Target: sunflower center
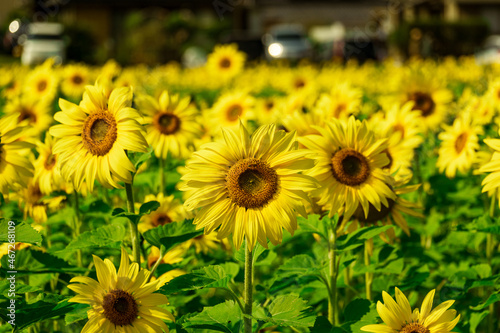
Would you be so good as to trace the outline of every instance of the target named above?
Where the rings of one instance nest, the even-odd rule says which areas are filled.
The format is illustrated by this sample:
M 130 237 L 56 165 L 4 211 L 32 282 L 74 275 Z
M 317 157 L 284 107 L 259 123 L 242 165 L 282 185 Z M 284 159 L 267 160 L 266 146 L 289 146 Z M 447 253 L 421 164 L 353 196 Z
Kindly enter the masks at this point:
M 395 124 L 393 127 L 394 132 L 400 132 L 401 134 L 401 139 L 404 139 L 405 131 L 405 130 L 404 126 L 398 123 L 399 124 Z
M 395 201 L 391 199 L 388 199 L 388 207 L 381 205 L 381 211 L 377 210 L 372 204 L 369 204 L 368 216 L 367 214 L 366 218 L 364 212 L 361 205 L 359 205 L 354 214 L 354 217 L 359 221 L 363 223 L 372 224 L 377 222 L 383 219 L 388 216 L 394 206 Z
M 46 80 L 42 80 L 40 81 L 39 81 L 37 85 L 37 89 L 39 92 L 43 92 L 47 87 L 47 82 Z
M 54 167 L 56 163 L 56 159 L 55 155 L 51 154 L 49 154 L 46 159 L 44 163 L 44 166 L 46 170 L 50 170 Z
M 162 226 L 164 225 L 172 222 L 172 220 L 167 214 L 163 213 L 158 213 L 153 216 L 151 220 L 153 225 L 156 227 L 157 226 Z
M 435 107 L 435 103 L 432 98 L 430 94 L 421 92 L 415 92 L 410 95 L 409 99 L 414 101 L 415 105 L 413 106 L 412 110 L 421 110 L 423 115 L 421 116 L 426 117 L 434 113 Z
M 385 153 L 389 160 L 389 163 L 385 166 L 384 167 L 384 168 L 389 169 L 390 169 L 393 163 L 393 159 L 391 154 L 390 153 L 388 149 L 385 149 L 383 152 Z
M 356 186 L 361 184 L 366 181 L 370 174 L 370 170 L 368 162 L 365 156 L 353 149 L 349 148 L 344 148 L 335 153 L 332 158 L 332 173 L 336 180 L 343 184 L 351 186 Z
M 455 141 L 455 149 L 458 155 L 462 150 L 463 150 L 467 142 L 468 137 L 467 133 L 461 133 L 457 138 Z
M 239 117 L 240 116 L 241 116 L 243 110 L 241 106 L 239 105 L 233 105 L 227 109 L 227 119 L 230 121 L 237 121 Z
M 233 203 L 241 207 L 250 208 L 259 208 L 265 206 L 273 197 L 278 190 L 279 182 L 278 176 L 275 170 L 271 168 L 268 164 L 260 160 L 253 158 L 247 158 L 239 161 L 230 168 L 226 177 L 226 183 L 229 196 Z
M 105 317 L 115 325 L 123 326 L 124 325 L 131 325 L 137 317 L 138 313 L 138 308 L 137 304 L 135 300 L 128 292 L 121 290 L 116 289 L 111 291 L 107 294 L 104 297 L 102 306 L 104 310 Z
M 115 119 L 111 113 L 104 111 L 99 111 L 88 116 L 83 126 L 82 137 L 83 146 L 94 155 L 102 156 L 107 154 L 111 149 L 117 138 L 117 127 Z
M 74 84 L 78 85 L 82 83 L 83 82 L 83 78 L 79 75 L 75 74 L 77 75 L 73 75 L 71 79 Z
M 181 121 L 180 120 L 177 116 L 171 113 L 159 113 L 155 116 L 154 123 L 159 131 L 163 134 L 167 135 L 172 134 L 177 132 L 180 126 Z
M 429 329 L 418 323 L 410 323 L 403 327 L 399 332 L 400 333 L 430 333 Z
M 27 108 L 23 108 L 20 113 L 20 114 L 18 118 L 18 122 L 20 122 L 27 119 L 32 123 L 36 122 L 37 117 L 36 116 L 36 115 L 31 109 Z
M 335 118 L 339 118 L 339 117 L 347 108 L 346 104 L 342 103 L 338 105 L 337 105 L 335 109 L 334 110 L 333 115 Z
M 231 62 L 230 59 L 226 58 L 222 58 L 219 63 L 219 66 L 222 68 L 229 68 L 231 66 Z
M 274 102 L 272 101 L 268 101 L 265 103 L 265 107 L 267 111 L 270 111 L 274 106 Z
M 295 88 L 299 89 L 305 86 L 305 81 L 301 78 L 299 78 L 295 80 L 294 84 Z

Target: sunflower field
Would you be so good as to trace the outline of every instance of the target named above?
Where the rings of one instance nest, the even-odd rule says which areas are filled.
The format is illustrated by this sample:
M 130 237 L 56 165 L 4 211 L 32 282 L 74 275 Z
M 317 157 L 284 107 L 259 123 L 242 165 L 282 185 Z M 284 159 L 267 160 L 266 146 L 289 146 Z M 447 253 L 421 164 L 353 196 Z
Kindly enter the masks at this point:
M 57 66 L 50 60 L 32 68 L 15 65 L 0 67 L 0 332 L 224 332 L 401 333 L 500 333 L 500 223 L 500 65 L 478 66 L 472 58 L 432 60 L 412 59 L 401 65 L 389 59 L 382 63 L 248 63 L 235 45 L 217 46 L 203 67 L 185 69 L 174 63 L 152 68 L 141 66 L 123 68 L 111 60 L 99 68 L 76 63 Z

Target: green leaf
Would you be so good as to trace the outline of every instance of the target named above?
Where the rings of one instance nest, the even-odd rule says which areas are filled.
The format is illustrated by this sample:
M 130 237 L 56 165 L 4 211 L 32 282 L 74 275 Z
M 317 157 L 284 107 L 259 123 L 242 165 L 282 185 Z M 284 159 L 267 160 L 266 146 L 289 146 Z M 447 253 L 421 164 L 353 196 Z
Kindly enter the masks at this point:
M 24 222 L 8 221 L 4 219 L 0 223 L 0 243 L 10 243 L 12 239 L 15 242 L 19 242 L 33 244 L 38 244 L 42 242 L 42 236 L 33 228 L 28 224 Z
M 470 315 L 469 323 L 470 325 L 470 333 L 476 333 L 477 326 L 481 323 L 481 321 L 490 313 L 488 312 L 490 311 L 486 310 L 482 312 L 472 312 Z
M 137 170 L 144 162 L 145 162 L 151 158 L 153 150 L 152 146 L 148 147 L 148 151 L 144 153 L 134 152 L 128 152 L 128 155 L 131 161 L 134 165 Z
M 188 240 L 194 238 L 203 234 L 203 230 L 196 230 L 196 226 L 192 224 L 192 220 L 185 220 L 182 222 L 178 222 L 170 223 L 151 229 L 147 231 L 143 234 L 144 237 L 150 244 L 159 248 L 163 245 L 165 247 L 165 251 L 167 251 L 175 246 Z
M 221 332 L 234 333 L 239 333 L 242 325 L 242 314 L 238 305 L 233 301 L 227 301 L 212 307 L 205 307 L 202 312 L 188 319 L 183 325 L 184 328 L 205 329 Z
M 0 281 L 0 294 L 4 296 L 6 298 L 10 298 L 9 293 L 13 292 L 16 294 L 23 294 L 29 292 L 35 292 L 40 291 L 40 288 L 33 286 L 27 285 L 23 283 L 18 279 L 15 280 L 15 288 L 13 288 L 13 290 L 10 289 L 12 280 L 8 280 L 6 279 L 2 281 Z
M 117 217 L 125 217 L 131 221 L 132 223 L 137 224 L 139 221 L 142 215 L 138 214 L 130 213 L 121 208 L 114 208 L 112 212 L 112 216 Z
M 306 327 L 312 327 L 315 322 L 316 316 L 310 312 L 306 302 L 297 295 L 283 295 L 278 297 L 269 305 L 269 311 L 271 315 L 270 320 L 275 324 L 281 326 Z
M 320 215 L 316 214 L 312 214 L 307 217 L 307 219 L 300 216 L 297 219 L 298 224 L 299 228 L 298 227 L 297 233 L 316 233 L 322 237 L 326 240 L 328 240 L 328 233 L 329 226 L 332 221 L 326 215 L 320 220 Z M 338 220 L 338 216 L 336 215 L 331 219 L 334 219 L 334 224 Z
M 498 292 L 490 295 L 488 299 L 484 302 L 474 307 L 469 307 L 473 310 L 482 310 L 487 307 L 491 304 L 495 303 L 499 301 L 500 301 L 500 293 Z
M 317 265 L 314 259 L 310 256 L 305 254 L 301 254 L 293 257 L 287 260 L 284 264 L 280 266 L 279 271 L 279 277 L 286 277 L 296 275 L 302 276 L 307 275 L 315 276 L 320 275 L 321 267 Z
M 125 228 L 122 225 L 112 224 L 100 227 L 94 230 L 85 232 L 80 235 L 75 239 L 69 243 L 65 250 L 59 251 L 57 253 L 71 252 L 79 249 L 96 248 L 101 248 L 105 247 L 112 248 L 119 248 L 126 234 Z
M 391 224 L 386 226 L 372 226 L 360 228 L 353 232 L 339 237 L 336 242 L 336 251 L 346 251 L 354 249 L 363 245 L 366 240 L 370 239 L 387 230 L 393 227 Z
M 156 210 L 160 207 L 160 203 L 157 201 L 150 201 L 141 205 L 140 209 L 139 210 L 139 215 L 146 215 Z
M 87 304 L 77 304 L 73 310 L 65 315 L 65 319 L 66 325 L 68 325 L 81 320 L 87 319 L 87 312 L 90 308 L 91 307 Z
M 173 279 L 160 289 L 161 293 L 168 295 L 179 292 L 207 288 L 226 288 L 229 282 L 233 277 L 225 271 L 223 267 L 215 265 L 210 265 L 194 271 L 192 273 L 179 276 Z
M 360 320 L 366 314 L 370 311 L 370 307 L 371 303 L 369 300 L 365 299 L 356 299 L 352 301 L 345 307 L 344 312 L 344 317 L 346 322 L 356 322 Z

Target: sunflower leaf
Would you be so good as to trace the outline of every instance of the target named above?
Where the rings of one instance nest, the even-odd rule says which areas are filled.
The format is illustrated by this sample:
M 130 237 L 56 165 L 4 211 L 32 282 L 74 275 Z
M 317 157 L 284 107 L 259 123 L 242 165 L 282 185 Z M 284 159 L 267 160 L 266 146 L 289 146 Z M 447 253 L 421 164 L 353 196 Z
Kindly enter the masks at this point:
M 125 237 L 126 231 L 122 225 L 112 224 L 100 227 L 94 230 L 88 231 L 81 234 L 75 239 L 71 241 L 67 247 L 64 250 L 56 252 L 59 253 L 57 254 L 69 251 L 75 251 L 79 249 L 94 248 L 94 247 L 99 248 L 105 247 L 112 248 L 119 248 L 121 243 Z
M 310 310 L 306 302 L 297 295 L 285 295 L 279 296 L 269 305 L 269 312 L 271 316 L 270 321 L 277 325 L 282 326 L 305 327 L 311 327 L 315 324 L 316 316 Z
M 137 224 L 139 221 L 142 215 L 140 214 L 138 214 L 130 213 L 121 208 L 115 208 L 114 210 L 113 208 L 112 215 L 114 217 L 125 217 L 131 221 L 132 223 Z
M 499 301 L 500 301 L 500 293 L 499 292 L 491 294 L 485 302 L 481 303 L 474 307 L 471 307 L 472 310 L 482 310 L 489 306 L 491 304 L 493 304 Z
M 336 251 L 346 251 L 354 249 L 363 245 L 365 241 L 374 237 L 383 232 L 384 232 L 393 227 L 391 224 L 386 226 L 372 226 L 360 228 L 353 232 L 339 237 L 336 242 Z
M 319 235 L 328 241 L 328 230 L 330 221 L 329 221 L 328 217 L 324 217 L 320 220 L 320 215 L 316 214 L 312 214 L 314 215 L 310 215 L 306 218 L 299 216 L 297 220 L 299 227 L 296 233 L 314 233 Z
M 141 205 L 140 209 L 139 210 L 139 215 L 146 215 L 156 210 L 160 207 L 160 203 L 157 201 L 150 201 Z
M 188 319 L 183 325 L 184 328 L 203 329 L 211 330 L 220 332 L 235 333 L 239 333 L 242 325 L 242 314 L 240 308 L 233 300 L 210 307 L 205 307 L 202 312 Z
M 279 277 L 285 277 L 297 275 L 302 276 L 308 275 L 313 276 L 320 275 L 321 268 L 310 255 L 302 254 L 301 255 L 297 255 L 287 260 L 284 264 L 279 267 Z
M 144 237 L 150 244 L 159 248 L 163 245 L 166 252 L 175 246 L 188 240 L 194 238 L 203 234 L 203 230 L 196 230 L 196 226 L 192 224 L 192 220 L 184 220 L 183 222 L 179 222 L 171 223 L 166 224 L 147 231 L 143 234 Z
M 226 288 L 229 282 L 232 278 L 231 272 L 228 274 L 222 266 L 212 265 L 193 271 L 192 273 L 179 276 L 173 279 L 159 290 L 164 294 L 169 295 L 177 292 L 201 289 L 206 288 Z
M 30 225 L 24 222 L 9 221 L 5 220 L 0 221 L 0 243 L 11 243 L 11 239 L 15 242 L 19 242 L 33 244 L 37 244 L 41 243 L 42 239 L 41 234 L 37 231 Z
M 135 168 L 137 169 L 145 162 L 151 158 L 153 150 L 152 146 L 148 147 L 148 151 L 144 153 L 134 152 L 128 152 L 128 155 Z

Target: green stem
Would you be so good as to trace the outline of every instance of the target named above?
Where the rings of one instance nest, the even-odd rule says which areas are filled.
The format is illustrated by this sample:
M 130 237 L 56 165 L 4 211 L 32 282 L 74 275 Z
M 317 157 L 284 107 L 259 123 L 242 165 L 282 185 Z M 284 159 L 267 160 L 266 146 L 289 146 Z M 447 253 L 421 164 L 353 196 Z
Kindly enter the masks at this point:
M 245 258 L 245 268 L 244 291 L 244 298 L 245 302 L 244 313 L 244 333 L 252 333 L 252 313 L 253 291 L 253 255 L 249 244 L 247 239 L 246 245 Z
M 373 279 L 371 272 L 366 271 L 368 272 L 365 272 L 365 280 L 366 294 L 366 298 L 371 301 L 372 299 L 371 284 L 372 286 L 372 277 Z M 364 258 L 364 262 L 367 269 L 370 264 L 370 257 L 368 249 L 368 241 L 365 241 Z
M 245 310 L 245 308 L 238 296 L 237 296 L 231 288 L 227 287 L 223 287 L 219 288 L 222 289 L 228 292 L 231 296 L 237 303 L 240 308 L 240 309 L 243 313 Z
M 488 263 L 491 267 L 491 261 L 492 261 L 494 242 L 493 237 L 494 236 L 490 233 L 487 234 L 486 247 L 486 255 L 488 262 Z M 494 326 L 495 308 L 494 303 L 493 303 L 489 305 L 488 328 L 488 333 L 493 333 L 494 331 Z M 490 204 L 489 216 L 493 219 L 495 214 L 495 195 L 492 195 L 491 201 Z
M 77 191 L 75 189 L 74 194 L 74 199 L 75 197 L 74 204 L 75 216 L 73 230 L 74 235 L 75 239 L 79 237 L 80 233 L 80 229 L 81 221 L 79 207 L 79 196 Z M 77 253 L 77 263 L 78 267 L 83 267 L 82 256 L 82 250 L 78 248 Z
M 337 271 L 336 244 L 336 232 L 335 228 L 330 228 L 329 235 L 329 240 L 328 244 L 329 252 L 328 251 L 329 259 L 329 282 L 330 294 L 328 312 L 328 318 L 331 324 L 335 327 L 337 320 Z
M 155 263 L 151 269 L 150 275 L 147 282 L 149 282 L 153 276 L 157 268 L 160 264 L 166 252 L 165 249 L 166 248 L 162 245 L 160 248 L 160 252 L 158 260 Z
M 165 160 L 161 158 L 159 160 L 159 165 L 160 183 L 160 189 L 159 193 L 160 193 L 164 194 L 165 188 Z
M 129 220 L 130 229 L 131 233 L 132 249 L 133 252 L 134 262 L 137 262 L 140 266 L 140 241 L 138 229 L 137 224 L 136 224 Z M 131 184 L 125 183 L 126 194 L 127 198 L 127 205 L 129 213 L 135 214 L 134 201 L 132 187 L 133 179 Z

